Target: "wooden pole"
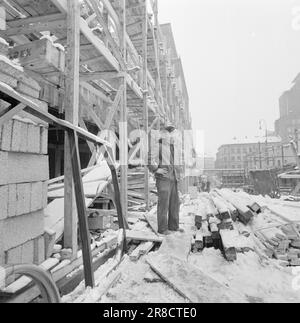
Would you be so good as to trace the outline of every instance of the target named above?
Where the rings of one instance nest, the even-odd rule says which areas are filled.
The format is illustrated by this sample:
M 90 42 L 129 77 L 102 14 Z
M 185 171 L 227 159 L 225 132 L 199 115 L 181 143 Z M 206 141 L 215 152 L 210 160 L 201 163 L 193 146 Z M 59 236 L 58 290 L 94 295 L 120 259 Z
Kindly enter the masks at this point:
M 80 21 L 80 6 L 78 0 L 68 0 L 67 27 L 67 42 L 66 65 L 66 82 L 65 105 L 65 119 L 74 125 L 78 127 L 79 111 L 79 69 L 80 47 L 80 29 L 79 25 Z M 76 258 L 78 246 L 77 237 L 77 228 L 78 220 L 76 208 L 76 204 L 74 190 L 74 185 L 72 173 L 72 162 L 70 154 L 70 142 L 67 133 L 65 136 L 65 156 L 64 163 L 65 185 L 64 221 L 64 247 L 68 249 L 72 249 L 73 257 Z
M 127 105 L 127 86 L 126 75 L 127 71 L 123 71 L 125 76 L 126 77 L 121 78 L 121 87 L 123 84 L 123 94 L 121 102 L 120 125 L 120 152 L 121 174 L 121 199 L 123 214 L 126 219 L 128 214 L 128 129 L 127 120 L 128 116 Z M 122 14 L 121 19 L 121 37 L 122 41 L 121 44 L 121 48 L 125 65 L 127 60 L 126 58 L 127 54 L 126 41 L 126 0 L 120 0 L 120 4 Z
M 91 243 L 91 239 L 88 226 L 88 219 L 85 201 L 85 198 L 81 173 L 81 168 L 79 151 L 78 144 L 78 139 L 76 131 L 71 130 L 66 132 L 69 139 L 70 149 L 68 153 L 70 154 L 74 181 L 74 185 L 76 198 L 77 212 L 79 220 L 79 224 L 80 234 L 82 246 L 82 251 L 84 268 L 85 282 L 86 287 L 95 287 L 94 275 L 93 270 L 92 260 Z
M 148 22 L 147 3 L 148 2 L 144 1 L 144 11 L 142 36 L 143 40 L 143 96 L 143 105 L 144 129 L 147 134 L 149 131 L 149 125 L 148 104 L 147 100 L 148 96 L 148 74 L 147 76 L 148 68 L 147 60 L 148 54 L 148 40 L 147 42 L 148 34 Z M 149 170 L 146 164 L 145 166 L 145 195 L 146 209 L 148 212 L 150 207 L 149 194 L 150 196 L 149 187 Z M 147 140 L 146 147 L 147 147 L 146 151 L 149 151 L 148 146 L 149 148 L 148 136 L 146 136 L 146 142 Z

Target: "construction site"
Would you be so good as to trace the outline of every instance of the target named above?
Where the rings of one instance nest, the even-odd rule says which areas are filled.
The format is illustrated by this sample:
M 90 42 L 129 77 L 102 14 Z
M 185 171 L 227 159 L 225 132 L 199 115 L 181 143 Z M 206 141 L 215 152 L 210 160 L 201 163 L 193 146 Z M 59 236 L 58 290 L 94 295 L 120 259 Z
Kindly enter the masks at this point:
M 196 167 L 195 140 L 192 134 L 192 117 L 187 82 L 184 71 L 185 62 L 180 57 L 171 23 L 161 24 L 159 20 L 159 0 L 0 0 L 0 303 L 246 303 L 300 302 L 300 211 L 299 184 L 300 155 L 296 141 L 289 143 L 295 163 L 276 179 L 293 179 L 293 190 L 278 195 L 267 170 L 268 179 L 253 177 L 251 189 L 245 187 L 245 182 L 236 184 L 245 173 L 236 169 L 234 180 L 202 190 L 194 173 Z M 185 133 L 179 142 L 179 163 L 174 162 L 174 142 L 170 141 L 172 166 L 162 167 L 163 152 L 158 152 L 159 165 L 151 165 L 154 150 L 151 133 L 159 134 L 164 129 Z M 168 195 L 169 230 L 162 229 L 163 198 Z M 172 194 L 162 186 L 163 178 L 171 168 L 171 175 Z M 224 178 L 229 170 L 213 170 L 209 172 Z M 172 223 L 171 215 L 178 205 L 179 218 Z M 177 176 L 178 165 L 183 175 Z M 158 147 L 164 145 L 159 138 Z

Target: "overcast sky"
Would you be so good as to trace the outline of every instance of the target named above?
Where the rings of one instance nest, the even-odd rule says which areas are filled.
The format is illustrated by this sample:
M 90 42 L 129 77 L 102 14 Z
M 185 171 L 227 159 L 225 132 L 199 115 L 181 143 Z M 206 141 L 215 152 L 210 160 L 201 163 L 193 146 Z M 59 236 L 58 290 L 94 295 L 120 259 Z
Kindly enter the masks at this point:
M 259 119 L 266 119 L 269 129 L 274 129 L 274 122 L 279 116 L 278 100 L 282 92 L 289 89 L 293 80 L 300 71 L 300 30 L 293 28 L 293 9 L 298 8 L 300 17 L 300 0 L 159 0 L 160 22 L 164 23 L 168 22 L 172 24 L 178 51 L 183 61 L 190 98 L 190 106 L 194 127 L 205 130 L 206 146 L 207 153 L 213 154 L 221 144 L 231 141 L 235 137 L 256 136 L 260 134 L 259 127 Z

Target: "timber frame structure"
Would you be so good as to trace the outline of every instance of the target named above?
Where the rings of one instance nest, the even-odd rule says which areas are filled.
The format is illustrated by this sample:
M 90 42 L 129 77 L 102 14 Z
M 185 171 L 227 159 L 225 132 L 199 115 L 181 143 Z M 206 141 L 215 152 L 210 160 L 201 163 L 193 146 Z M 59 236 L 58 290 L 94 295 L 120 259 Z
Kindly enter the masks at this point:
M 135 156 L 129 155 L 128 142 L 128 131 L 141 128 L 148 133 L 153 129 L 159 129 L 165 123 L 170 121 L 176 124 L 178 130 L 191 130 L 191 121 L 188 104 L 188 97 L 180 58 L 174 54 L 167 38 L 169 30 L 158 23 L 158 0 L 118 0 L 1 0 L 0 5 L 6 9 L 6 17 L 7 29 L 0 32 L 0 36 L 6 40 L 13 46 L 23 46 L 43 38 L 49 39 L 59 48 L 65 50 L 65 65 L 59 70 L 38 72 L 26 69 L 30 76 L 51 93 L 48 101 L 50 114 L 37 114 L 45 121 L 51 114 L 59 117 L 51 124 L 58 128 L 66 121 L 62 128 L 65 132 L 64 149 L 64 176 L 65 183 L 64 224 L 64 247 L 72 250 L 75 257 L 78 250 L 77 223 L 77 211 L 74 187 L 83 185 L 76 184 L 72 151 L 78 143 L 77 135 L 86 140 L 92 157 L 88 164 L 89 168 L 99 161 L 99 152 L 98 145 L 105 145 L 110 139 L 107 135 L 107 130 L 113 130 L 119 135 L 120 189 L 120 200 L 124 219 L 127 215 L 128 203 L 128 160 Z M 145 202 L 149 209 L 149 172 L 145 167 Z M 53 102 L 53 97 L 59 98 Z

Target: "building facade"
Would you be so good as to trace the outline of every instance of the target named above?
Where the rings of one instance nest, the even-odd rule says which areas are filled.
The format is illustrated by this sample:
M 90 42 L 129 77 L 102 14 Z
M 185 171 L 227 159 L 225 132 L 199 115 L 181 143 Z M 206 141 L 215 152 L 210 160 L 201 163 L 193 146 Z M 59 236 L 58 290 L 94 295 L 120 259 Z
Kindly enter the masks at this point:
M 257 138 L 252 140 L 246 139 L 242 141 L 237 140 L 229 144 L 223 145 L 218 149 L 216 164 L 216 169 L 225 170 L 247 170 L 280 168 L 295 163 L 295 157 L 294 157 L 290 146 L 282 144 L 281 138 L 277 137 L 268 137 L 268 139 L 264 138 Z
M 283 93 L 279 100 L 280 117 L 275 123 L 275 128 L 277 135 L 281 137 L 283 142 L 286 143 L 290 142 L 291 137 L 294 138 L 298 136 L 297 133 L 300 129 L 300 73 L 293 82 L 293 85 L 291 89 Z

